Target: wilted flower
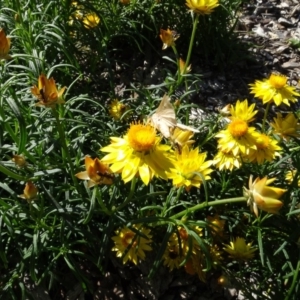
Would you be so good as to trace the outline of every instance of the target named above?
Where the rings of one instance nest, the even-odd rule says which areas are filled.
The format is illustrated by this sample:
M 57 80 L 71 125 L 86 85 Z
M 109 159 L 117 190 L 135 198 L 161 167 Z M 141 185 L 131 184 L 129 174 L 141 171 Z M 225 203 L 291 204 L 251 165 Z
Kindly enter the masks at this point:
M 251 211 L 254 211 L 255 215 L 258 216 L 258 208 L 269 213 L 275 214 L 279 211 L 283 204 L 282 202 L 278 200 L 286 190 L 284 189 L 273 187 L 267 186 L 276 180 L 276 178 L 267 179 L 267 177 L 260 179 L 258 176 L 253 183 L 253 176 L 251 175 L 249 179 L 249 189 L 244 187 L 244 196 L 248 199 L 247 203 L 250 207 Z
M 22 155 L 13 155 L 12 161 L 17 165 L 17 166 L 22 167 L 26 166 L 27 163 L 25 159 Z
M 19 195 L 19 197 L 25 199 L 29 202 L 30 202 L 35 199 L 36 199 L 38 194 L 38 190 L 36 186 L 30 181 L 29 180 L 26 184 L 22 195 Z
M 283 103 L 290 106 L 289 101 L 294 103 L 298 101 L 294 96 L 300 96 L 300 94 L 296 92 L 294 87 L 289 86 L 287 83 L 287 77 L 283 75 L 279 74 L 272 73 L 269 78 L 262 81 L 256 80 L 254 84 L 250 84 L 251 93 L 256 97 L 260 98 L 263 102 L 263 104 L 270 102 L 274 102 L 278 106 Z
M 125 264 L 128 260 L 133 262 L 136 266 L 139 259 L 145 260 L 145 251 L 151 251 L 152 249 L 148 244 L 152 242 L 150 233 L 150 229 L 146 229 L 140 225 L 135 225 L 133 226 L 136 230 L 135 232 L 129 228 L 125 227 L 118 231 L 116 231 L 116 236 L 112 237 L 113 242 L 114 241 L 115 245 L 112 249 L 112 251 L 117 251 L 116 256 L 122 258 L 123 264 Z M 141 234 L 136 233 L 140 232 Z
M 65 103 L 63 99 L 62 100 L 62 95 L 65 91 L 66 87 L 61 88 L 58 92 L 55 82 L 53 78 L 47 79 L 47 77 L 43 74 L 41 74 L 38 79 L 38 86 L 33 86 L 35 87 L 31 88 L 31 92 L 34 96 L 38 98 L 39 102 L 35 105 L 39 106 L 43 106 L 47 107 L 54 108 L 56 104 L 61 104 Z
M 102 163 L 98 158 L 95 158 L 94 160 L 90 157 L 86 156 L 85 159 L 85 165 L 86 171 L 80 172 L 75 175 L 78 178 L 84 180 L 88 180 L 88 187 L 92 187 L 96 185 L 103 184 L 111 185 L 112 184 L 114 179 L 114 175 L 106 164 Z
M 277 117 L 272 119 L 275 121 L 270 124 L 273 128 L 274 129 L 274 133 L 278 135 L 282 138 L 288 141 L 291 137 L 300 137 L 300 125 L 298 124 L 298 120 L 293 113 L 288 113 L 284 118 L 281 113 L 277 113 Z
M 210 14 L 214 11 L 212 10 L 218 6 L 219 6 L 219 0 L 186 0 L 186 4 L 191 10 L 193 12 L 197 14 L 203 15 Z
M 8 53 L 10 50 L 10 45 L 11 43 L 10 38 L 6 37 L 6 35 L 4 29 L 0 29 L 0 59 L 10 59 L 11 57 Z
M 160 29 L 160 35 L 159 35 L 163 43 L 163 47 L 162 48 L 163 50 L 167 48 L 175 45 L 175 41 L 179 38 L 179 34 L 176 33 L 178 32 L 169 29 L 165 30 L 164 29 Z
M 225 245 L 225 247 L 223 248 L 233 259 L 242 260 L 248 260 L 254 257 L 254 253 L 257 249 L 252 247 L 252 243 L 250 243 L 246 244 L 245 240 L 246 239 L 237 237 L 234 242 L 230 242 L 230 245 Z

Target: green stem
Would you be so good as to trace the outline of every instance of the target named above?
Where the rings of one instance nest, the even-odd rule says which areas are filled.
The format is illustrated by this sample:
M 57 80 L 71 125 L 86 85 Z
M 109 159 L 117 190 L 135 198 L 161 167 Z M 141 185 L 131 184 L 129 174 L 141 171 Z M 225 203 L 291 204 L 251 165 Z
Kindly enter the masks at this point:
M 298 259 L 298 261 L 296 269 L 294 270 L 293 279 L 291 286 L 289 289 L 289 291 L 287 295 L 284 300 L 288 300 L 291 299 L 292 294 L 294 290 L 295 286 L 298 281 L 297 280 L 300 268 L 300 259 Z
M 137 179 L 138 178 L 134 177 L 131 182 L 131 186 L 129 194 L 126 200 L 119 206 L 114 210 L 118 211 L 120 210 L 124 207 L 131 201 L 135 191 L 136 181 L 137 183 Z
M 175 45 L 173 45 L 172 48 L 176 58 L 177 68 L 178 81 L 179 81 L 181 76 L 180 69 L 179 56 Z
M 79 187 L 77 179 L 75 175 L 73 164 L 67 145 L 66 140 L 65 132 L 60 121 L 58 111 L 57 113 L 56 109 L 52 109 L 52 112 L 54 116 L 56 121 L 56 125 L 59 135 L 60 141 L 62 148 L 62 155 L 63 161 L 65 164 L 67 160 L 68 164 L 69 164 L 69 168 L 73 182 L 77 190 L 79 191 Z
M 246 202 L 246 197 L 238 197 L 236 198 L 232 198 L 219 200 L 211 201 L 199 204 L 180 212 L 170 217 L 172 219 L 176 219 L 185 215 L 189 213 L 197 211 L 202 209 L 206 207 L 214 206 L 232 203 L 241 202 Z
M 183 74 L 187 73 L 186 72 L 186 70 L 189 65 L 192 51 L 194 43 L 195 35 L 197 27 L 197 25 L 199 20 L 199 16 L 197 13 L 196 16 L 194 20 L 193 26 L 192 33 L 189 46 L 187 57 L 185 64 L 184 71 L 183 69 Z M 180 82 L 179 80 L 178 85 L 182 82 L 183 77 L 181 75 Z
M 95 196 L 98 201 L 99 204 L 104 213 L 106 213 L 108 215 L 112 215 L 112 212 L 110 211 L 109 210 L 104 203 L 102 197 L 102 192 L 100 188 L 98 187 L 100 186 L 96 186 L 94 187 L 93 196 Z
M 268 102 L 266 107 L 263 120 L 262 127 L 262 131 L 264 134 L 265 130 L 265 125 L 267 117 L 267 116 L 270 106 L 270 104 L 272 103 Z
M 164 206 L 160 215 L 162 216 L 160 217 L 164 217 L 166 216 L 166 212 L 168 209 L 170 202 L 173 197 L 174 192 L 177 190 L 177 194 L 173 203 L 177 203 L 181 194 L 182 194 L 183 188 L 184 187 L 180 187 L 178 190 L 176 187 L 172 187 L 170 191 L 168 196 L 167 196 L 166 200 L 164 204 Z

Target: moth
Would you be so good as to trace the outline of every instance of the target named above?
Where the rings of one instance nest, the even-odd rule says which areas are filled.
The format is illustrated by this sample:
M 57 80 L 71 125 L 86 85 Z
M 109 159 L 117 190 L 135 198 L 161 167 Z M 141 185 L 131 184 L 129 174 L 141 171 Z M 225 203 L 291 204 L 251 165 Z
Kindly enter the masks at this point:
M 195 132 L 199 132 L 198 130 L 186 125 L 178 123 L 177 122 L 174 108 L 170 102 L 170 98 L 165 94 L 162 99 L 158 107 L 155 112 L 148 120 L 152 125 L 154 127 L 166 138 L 169 139 L 174 128 L 178 127 L 179 128 L 183 130 Z

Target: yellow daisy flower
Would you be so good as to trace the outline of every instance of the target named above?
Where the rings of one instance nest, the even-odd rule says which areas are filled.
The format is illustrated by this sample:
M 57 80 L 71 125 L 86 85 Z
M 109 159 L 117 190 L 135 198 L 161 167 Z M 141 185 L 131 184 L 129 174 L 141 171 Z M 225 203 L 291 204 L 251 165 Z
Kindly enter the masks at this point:
M 164 179 L 168 178 L 166 174 L 172 166 L 173 155 L 170 151 L 171 147 L 167 145 L 160 144 L 160 138 L 156 136 L 156 131 L 152 126 L 140 124 L 132 124 L 131 125 L 127 133 L 123 138 L 113 137 L 111 139 L 111 144 L 101 149 L 101 151 L 110 153 L 103 157 L 101 161 L 105 163 L 111 164 L 110 169 L 115 173 L 122 173 L 122 178 L 125 183 L 131 181 L 137 174 L 146 185 L 148 185 L 153 176 L 160 177 Z
M 300 137 L 300 125 L 298 124 L 298 120 L 293 113 L 288 113 L 285 118 L 283 117 L 281 113 L 277 113 L 277 117 L 273 119 L 275 121 L 270 124 L 273 128 L 274 129 L 274 133 L 278 135 L 283 139 L 288 141 L 291 137 Z
M 181 153 L 178 151 L 175 152 L 176 160 L 174 163 L 175 168 L 171 168 L 170 172 L 168 172 L 168 178 L 173 180 L 173 185 L 177 187 L 184 186 L 188 192 L 192 186 L 199 188 L 203 180 L 207 180 L 211 178 L 209 175 L 213 170 L 209 168 L 213 163 L 213 161 L 205 161 L 206 157 L 206 153 L 199 153 L 199 148 L 197 148 L 190 150 L 186 144 L 182 149 Z M 199 173 L 202 175 L 200 177 Z
M 267 177 L 260 179 L 258 176 L 253 183 L 253 176 L 251 175 L 249 179 L 249 189 L 244 187 L 244 196 L 248 199 L 247 203 L 250 207 L 251 211 L 253 211 L 258 218 L 258 208 L 262 210 L 272 214 L 276 214 L 282 206 L 284 204 L 278 200 L 286 190 L 279 188 L 267 186 L 276 180 L 276 178 L 267 179 Z
M 94 159 L 94 160 L 90 157 L 86 156 L 85 159 L 85 165 L 86 171 L 80 172 L 75 175 L 78 178 L 84 180 L 88 180 L 88 187 L 92 187 L 96 185 L 103 184 L 111 185 L 112 184 L 114 179 L 114 175 L 106 164 L 104 164 L 97 158 Z
M 170 237 L 166 248 L 163 257 L 165 267 L 166 265 L 171 271 L 175 268 L 178 269 L 185 258 L 189 251 L 190 244 L 190 240 L 192 237 L 192 247 L 191 254 L 197 254 L 200 250 L 200 246 L 192 235 L 190 236 L 184 227 L 178 227 L 176 232 L 172 233 Z M 202 234 L 202 228 L 196 226 L 191 229 L 198 235 L 201 236 Z
M 19 197 L 25 199 L 29 202 L 30 202 L 36 199 L 38 194 L 38 188 L 30 181 L 28 181 L 25 186 L 24 191 L 23 189 L 23 194 L 19 195 Z
M 216 134 L 216 137 L 219 138 L 218 143 L 218 150 L 226 153 L 232 152 L 233 155 L 237 157 L 240 154 L 248 154 L 251 149 L 256 149 L 256 143 L 257 133 L 254 127 L 249 127 L 246 121 L 238 119 L 236 119 L 229 123 L 226 130 L 223 130 Z
M 294 96 L 300 96 L 300 94 L 296 92 L 294 87 L 289 86 L 287 83 L 287 77 L 280 74 L 276 74 L 272 73 L 269 78 L 262 81 L 256 80 L 254 84 L 250 84 L 251 93 L 256 97 L 260 98 L 263 102 L 263 104 L 270 102 L 274 102 L 278 106 L 283 103 L 290 106 L 289 101 L 294 103 L 298 101 Z
M 241 260 L 248 260 L 253 258 L 254 256 L 254 252 L 258 249 L 252 247 L 252 242 L 247 244 L 246 243 L 244 238 L 241 238 L 237 237 L 234 241 L 230 242 L 230 245 L 227 244 L 223 249 L 234 259 Z
M 116 120 L 120 120 L 122 116 L 125 112 L 127 110 L 127 106 L 121 102 L 116 99 L 115 99 L 110 103 L 109 108 L 109 112 L 110 116 L 111 116 Z
M 210 14 L 214 11 L 212 10 L 218 6 L 219 6 L 218 0 L 186 0 L 186 4 L 190 9 L 193 12 L 197 14 L 203 15 Z
M 272 161 L 277 157 L 275 156 L 280 156 L 279 152 L 277 152 L 282 150 L 282 148 L 281 147 L 277 145 L 278 141 L 265 134 L 259 134 L 256 141 L 256 150 L 251 149 L 247 157 L 248 158 L 250 162 L 255 162 L 259 164 L 261 164 L 267 161 L 271 162 Z
M 232 105 L 230 109 L 231 117 L 228 118 L 232 120 L 239 119 L 245 121 L 248 123 L 254 120 L 254 116 L 256 115 L 258 111 L 253 109 L 255 108 L 255 104 L 250 104 L 252 105 L 248 106 L 248 101 L 246 98 L 245 100 L 241 102 L 240 100 L 237 101 L 235 106 Z
M 152 242 L 150 233 L 150 229 L 146 229 L 140 225 L 135 225 L 133 226 L 140 234 L 126 227 L 125 227 L 120 230 L 115 232 L 116 236 L 112 237 L 113 242 L 114 240 L 115 245 L 112 249 L 112 251 L 117 251 L 116 256 L 122 258 L 123 264 L 125 264 L 128 260 L 133 262 L 136 266 L 139 259 L 144 260 L 146 255 L 145 256 L 145 251 L 150 251 L 153 249 L 148 244 Z
M 234 168 L 238 168 L 237 169 L 241 167 L 242 163 L 241 157 L 239 155 L 235 156 L 230 150 L 229 152 L 223 151 L 219 151 L 215 156 L 213 160 L 214 164 L 220 171 L 224 170 L 228 170 L 232 171 Z
M 40 101 L 35 105 L 38 106 L 43 106 L 47 107 L 54 108 L 56 104 L 61 104 L 65 103 L 62 97 L 62 95 L 65 91 L 66 87 L 61 88 L 58 92 L 55 82 L 53 78 L 47 79 L 47 77 L 43 74 L 41 74 L 38 79 L 38 86 L 35 86 L 31 88 L 31 93 Z
M 98 17 L 96 13 L 88 13 L 83 16 L 81 20 L 85 28 L 89 29 L 92 28 L 96 27 L 100 22 L 100 18 Z
M 160 35 L 159 35 L 163 43 L 163 47 L 162 48 L 163 50 L 167 49 L 167 48 L 175 45 L 175 41 L 179 38 L 179 34 L 176 33 L 178 32 L 169 29 L 165 30 L 164 29 L 160 29 Z
M 291 170 L 287 172 L 285 176 L 285 180 L 290 184 L 292 184 L 293 181 L 297 171 L 295 170 Z M 300 187 L 300 179 L 299 179 L 298 180 L 298 187 Z M 298 179 L 299 177 L 298 175 Z
M 7 53 L 10 51 L 10 47 L 11 43 L 10 38 L 7 37 L 5 33 L 4 29 L 0 29 L 0 60 L 3 59 L 9 59 L 12 57 Z
M 168 243 L 162 258 L 163 258 L 163 262 L 164 266 L 167 266 L 170 270 L 171 271 L 174 269 L 178 269 L 180 268 L 180 264 L 183 262 L 184 258 L 184 256 L 180 251 L 178 243 Z

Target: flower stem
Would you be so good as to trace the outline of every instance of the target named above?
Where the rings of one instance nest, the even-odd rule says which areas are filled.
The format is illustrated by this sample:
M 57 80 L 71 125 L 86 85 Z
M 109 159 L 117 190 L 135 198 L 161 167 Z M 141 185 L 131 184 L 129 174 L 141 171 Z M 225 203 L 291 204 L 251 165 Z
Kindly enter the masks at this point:
M 70 172 L 71 174 L 72 180 L 77 190 L 79 191 L 79 187 L 77 179 L 75 176 L 74 170 L 73 163 L 71 159 L 69 151 L 67 146 L 65 133 L 59 118 L 59 115 L 56 109 L 52 109 L 52 112 L 55 118 L 56 122 L 56 126 L 58 131 L 61 144 L 62 148 L 62 155 L 64 162 L 67 160 L 69 167 Z
M 267 117 L 268 112 L 270 107 L 270 102 L 268 102 L 266 107 L 263 120 L 262 127 L 262 131 L 264 134 L 265 130 L 265 125 Z
M 297 267 L 296 268 L 293 273 L 293 280 L 288 292 L 288 293 L 284 300 L 288 300 L 292 298 L 289 297 L 291 297 L 294 290 L 295 286 L 298 281 L 298 276 L 300 268 L 300 259 L 298 259 Z
M 197 13 L 196 16 L 193 22 L 193 27 L 190 42 L 187 56 L 184 69 L 182 73 L 185 74 L 186 72 L 187 67 L 189 66 L 191 55 L 194 43 L 195 35 L 197 27 L 197 25 L 199 20 L 199 16 Z M 178 84 L 179 86 L 182 81 L 183 77 L 184 76 L 181 76 L 179 81 Z
M 102 192 L 99 187 L 100 186 L 95 186 L 93 193 L 93 197 L 97 197 L 95 198 L 97 199 L 100 206 L 104 213 L 106 213 L 108 215 L 112 215 L 112 212 L 110 211 L 109 210 L 104 203 L 102 197 Z
M 231 198 L 219 200 L 211 201 L 199 204 L 173 215 L 173 216 L 169 217 L 172 219 L 176 219 L 188 214 L 202 209 L 206 207 L 214 206 L 232 203 L 241 202 L 246 202 L 246 197 L 239 197 L 235 198 Z

